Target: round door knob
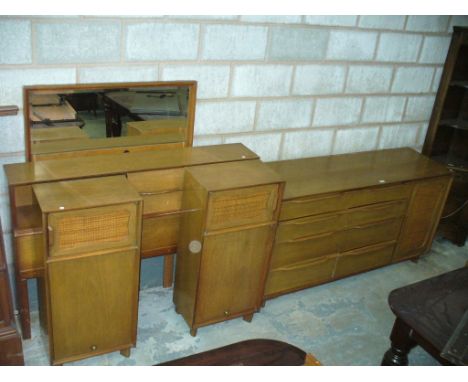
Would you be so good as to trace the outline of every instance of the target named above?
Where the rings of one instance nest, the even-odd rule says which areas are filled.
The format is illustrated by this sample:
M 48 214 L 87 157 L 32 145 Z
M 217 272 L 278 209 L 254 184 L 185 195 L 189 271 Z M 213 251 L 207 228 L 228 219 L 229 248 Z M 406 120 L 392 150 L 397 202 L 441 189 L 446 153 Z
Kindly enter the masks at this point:
M 92 351 L 94 351 L 98 348 L 97 347 L 96 345 L 92 345 L 91 348 Z
M 200 252 L 202 248 L 202 245 L 200 241 L 196 240 L 191 240 L 189 244 L 189 248 L 190 252 L 196 254 Z

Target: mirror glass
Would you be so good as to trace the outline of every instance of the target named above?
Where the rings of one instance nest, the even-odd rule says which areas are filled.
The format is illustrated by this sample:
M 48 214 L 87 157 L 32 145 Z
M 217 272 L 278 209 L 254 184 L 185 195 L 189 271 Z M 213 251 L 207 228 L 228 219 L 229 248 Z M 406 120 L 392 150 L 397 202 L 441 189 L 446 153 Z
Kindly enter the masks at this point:
M 32 160 L 44 160 L 58 158 L 150 150 L 188 146 L 192 146 L 196 82 L 187 82 L 70 85 L 56 86 L 33 86 L 25 87 L 25 121 L 28 158 Z

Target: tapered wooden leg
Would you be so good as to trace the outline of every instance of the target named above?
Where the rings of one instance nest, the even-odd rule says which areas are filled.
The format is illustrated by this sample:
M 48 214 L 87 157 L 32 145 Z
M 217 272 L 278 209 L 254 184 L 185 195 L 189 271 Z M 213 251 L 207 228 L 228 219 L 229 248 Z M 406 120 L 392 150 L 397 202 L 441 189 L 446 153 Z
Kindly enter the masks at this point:
M 190 332 L 191 336 L 195 337 L 197 334 L 197 328 L 191 328 Z
M 252 314 L 244 315 L 243 317 L 244 321 L 249 322 L 251 322 L 253 318 L 254 313 L 250 313 Z
M 25 339 L 31 339 L 30 309 L 29 304 L 29 295 L 28 290 L 27 279 L 17 278 L 16 287 L 18 308 L 20 321 L 22 338 Z
M 165 255 L 164 257 L 163 270 L 163 286 L 164 288 L 168 288 L 172 286 L 173 282 L 173 271 L 174 255 Z
M 404 323 L 404 322 L 397 318 L 395 321 L 390 338 L 391 340 L 391 347 L 385 354 L 382 360 L 381 366 L 408 366 L 408 355 L 411 349 L 415 347 L 416 343 L 411 339 L 411 333 L 412 329 Z
M 128 348 L 120 350 L 120 354 L 125 357 L 130 357 L 131 352 L 131 348 Z

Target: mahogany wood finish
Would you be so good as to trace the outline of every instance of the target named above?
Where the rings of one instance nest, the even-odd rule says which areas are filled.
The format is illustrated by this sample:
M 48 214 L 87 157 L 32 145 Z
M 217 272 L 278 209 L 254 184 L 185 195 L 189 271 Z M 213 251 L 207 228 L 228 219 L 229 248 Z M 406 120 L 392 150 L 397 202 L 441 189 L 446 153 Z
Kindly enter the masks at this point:
M 427 132 L 422 153 L 440 162 L 454 172 L 454 183 L 446 203 L 438 229 L 441 234 L 459 246 L 464 246 L 468 232 L 468 100 L 468 28 L 454 27 L 451 43 L 447 56 Z
M 265 294 L 267 299 L 289 292 L 319 284 L 407 259 L 414 259 L 426 252 L 430 247 L 446 196 L 452 180 L 452 175 L 445 167 L 409 149 L 392 149 L 386 150 L 274 162 L 267 164 L 286 180 L 286 185 Z
M 142 228 L 142 257 L 164 256 L 164 287 L 172 286 L 173 262 L 173 255 L 176 251 L 180 217 L 185 213 L 181 206 L 181 199 L 184 169 L 200 165 L 228 162 L 257 160 L 258 156 L 241 144 L 174 149 L 172 150 L 110 155 L 100 157 L 98 161 L 92 157 L 84 157 L 4 165 L 9 185 L 10 205 L 13 229 L 17 299 L 23 339 L 30 338 L 29 302 L 27 284 L 27 279 L 31 278 L 42 277 L 44 273 L 44 251 L 42 246 L 43 234 L 40 210 L 34 207 L 35 201 L 32 189 L 33 185 L 76 179 L 95 178 L 112 175 L 126 175 L 130 184 L 139 192 L 144 201 Z M 110 190 L 109 197 L 114 193 Z

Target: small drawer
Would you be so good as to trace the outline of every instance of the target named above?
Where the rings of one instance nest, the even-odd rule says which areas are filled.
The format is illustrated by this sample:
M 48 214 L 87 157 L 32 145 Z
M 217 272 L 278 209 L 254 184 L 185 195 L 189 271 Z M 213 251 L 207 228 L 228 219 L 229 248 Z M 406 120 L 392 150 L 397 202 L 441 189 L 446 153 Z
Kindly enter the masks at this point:
M 346 221 L 346 227 L 350 228 L 355 226 L 368 224 L 372 222 L 380 221 L 404 216 L 407 204 L 406 200 L 402 200 L 398 201 L 386 202 L 366 206 L 353 208 L 347 211 L 345 215 Z
M 308 287 L 313 285 L 323 283 L 331 280 L 334 272 L 337 256 L 335 255 L 331 255 L 309 261 L 295 264 L 288 266 L 272 269 L 269 274 L 266 285 L 265 294 L 267 297 L 283 293 L 297 289 Z
M 160 193 L 143 195 L 143 215 L 154 214 L 167 213 L 169 212 L 180 211 L 182 201 L 183 191 L 176 191 L 174 192 Z
M 403 218 L 398 218 L 377 222 L 363 226 L 357 226 L 338 233 L 338 244 L 340 252 L 344 252 L 358 248 L 389 241 L 396 240 L 399 234 Z
M 282 266 L 286 266 L 294 263 L 306 261 L 315 258 L 336 253 L 338 253 L 336 242 L 336 233 L 330 232 L 304 238 L 294 239 L 275 244 L 272 256 L 271 265 L 274 268 Z
M 141 248 L 143 257 L 157 255 L 158 251 L 163 253 L 167 249 L 176 247 L 177 243 L 180 223 L 180 216 L 182 215 L 177 213 L 159 217 L 144 218 L 142 222 L 142 237 Z
M 329 194 L 327 195 L 322 195 L 310 197 L 295 199 L 282 202 L 282 206 L 280 216 L 280 220 L 288 220 L 306 216 L 313 215 L 336 211 L 343 209 L 343 198 L 342 194 Z
M 344 194 L 346 208 L 350 208 L 384 202 L 405 199 L 409 198 L 412 190 L 412 186 L 408 184 L 401 184 L 394 186 L 386 186 L 370 188 L 361 190 L 351 191 Z
M 207 221 L 206 226 L 207 230 L 216 230 L 234 227 L 256 224 L 273 221 L 278 202 L 278 184 L 248 188 L 236 189 L 224 191 L 213 192 L 210 196 L 207 211 Z
M 390 264 L 395 245 L 396 244 L 393 242 L 383 244 L 362 248 L 355 250 L 342 253 L 338 258 L 335 271 L 334 278 L 338 278 L 379 267 Z
M 279 243 L 304 237 L 329 232 L 334 232 L 343 229 L 345 226 L 345 215 L 341 214 L 324 214 L 322 215 L 312 216 L 280 222 L 277 229 L 276 238 L 276 243 Z
M 16 254 L 18 267 L 20 272 L 36 272 L 42 270 L 44 267 L 44 254 L 43 233 L 35 233 L 33 234 L 23 235 L 15 237 Z
M 182 190 L 183 188 L 184 168 L 176 168 L 178 169 L 160 170 L 131 173 L 127 174 L 128 181 L 142 194 L 169 191 Z

